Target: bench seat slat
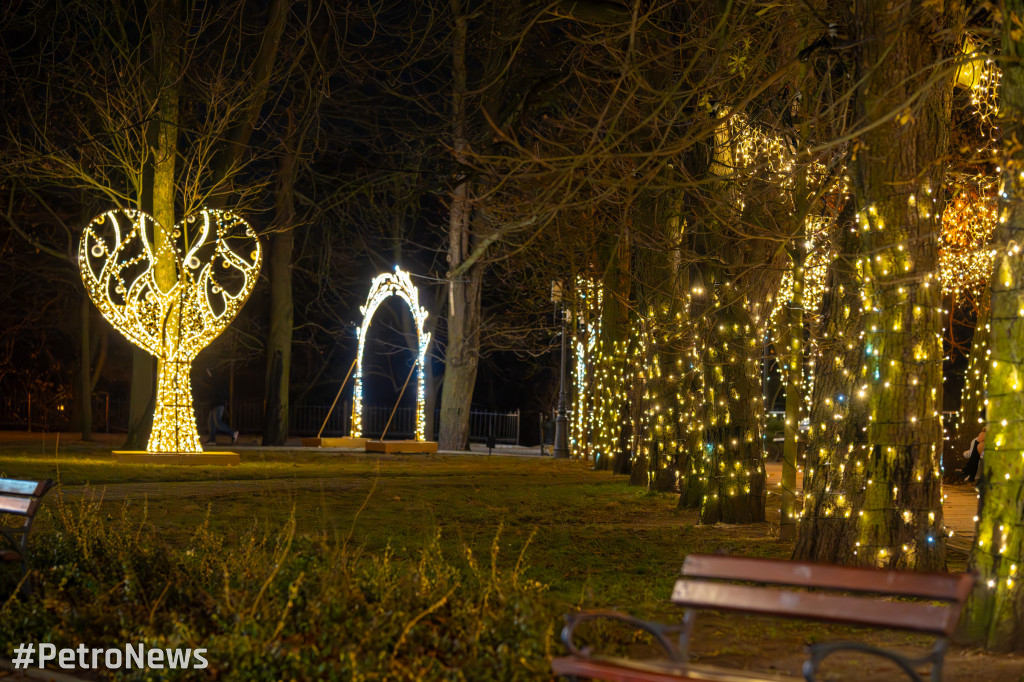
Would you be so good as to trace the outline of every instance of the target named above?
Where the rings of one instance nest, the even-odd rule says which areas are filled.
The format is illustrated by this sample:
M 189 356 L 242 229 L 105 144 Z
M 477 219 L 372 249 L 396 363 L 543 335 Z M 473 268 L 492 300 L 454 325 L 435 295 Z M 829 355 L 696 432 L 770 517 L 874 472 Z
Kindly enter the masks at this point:
M 807 619 L 906 630 L 932 634 L 950 636 L 955 628 L 959 617 L 959 608 L 918 603 L 881 601 L 874 598 L 803 592 L 684 579 L 677 580 L 671 600 L 679 606 L 756 613 L 771 616 Z
M 682 665 L 666 663 L 662 665 L 650 662 L 621 659 L 586 659 L 571 657 L 552 658 L 552 670 L 555 675 L 572 676 L 608 682 L 679 682 L 684 679 L 696 682 L 802 682 L 802 678 L 788 677 L 768 674 L 760 675 L 739 670 L 733 670 L 693 664 Z
M 967 598 L 973 583 L 972 578 L 967 574 L 951 575 L 936 573 L 899 571 L 861 567 L 850 567 L 807 562 L 783 561 L 721 555 L 703 555 L 691 554 L 685 560 L 682 571 L 685 576 L 820 588 L 829 588 L 839 590 L 869 592 L 960 602 Z
M 35 507 L 36 499 L 29 497 L 19 497 L 7 495 L 0 495 L 0 513 L 5 514 L 14 514 L 29 515 Z
M 48 481 L 31 481 L 0 478 L 0 494 L 9 494 L 39 496 L 45 491 Z

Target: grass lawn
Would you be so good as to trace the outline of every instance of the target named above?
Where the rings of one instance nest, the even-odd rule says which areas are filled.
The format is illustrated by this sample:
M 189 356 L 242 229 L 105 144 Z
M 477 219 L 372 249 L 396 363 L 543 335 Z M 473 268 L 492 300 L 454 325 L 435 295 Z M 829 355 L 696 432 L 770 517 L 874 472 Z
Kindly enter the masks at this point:
M 774 541 L 771 524 L 696 526 L 696 512 L 676 510 L 676 495 L 649 493 L 627 485 L 624 477 L 589 470 L 582 462 L 511 456 L 404 456 L 242 450 L 243 464 L 234 468 L 116 465 L 108 450 L 76 444 L 45 452 L 9 446 L 0 451 L 0 474 L 11 478 L 60 478 L 61 488 L 46 500 L 34 538 L 67 583 L 68 554 L 79 572 L 104 573 L 94 546 L 81 539 L 66 547 L 69 528 L 111 524 L 97 543 L 131 546 L 122 553 L 152 557 L 150 564 L 134 562 L 130 572 L 148 577 L 159 593 L 159 561 L 179 565 L 182 577 L 164 581 L 181 594 L 160 600 L 145 596 L 149 624 L 137 625 L 142 637 L 187 639 L 178 627 L 160 626 L 158 612 L 188 623 L 188 632 L 212 632 L 230 665 L 218 671 L 222 677 L 242 679 L 246 664 L 238 642 L 261 638 L 264 646 L 251 654 L 254 662 L 286 641 L 303 643 L 290 668 L 276 670 L 268 679 L 306 669 L 327 654 L 308 654 L 318 635 L 339 617 L 312 605 L 340 599 L 362 604 L 371 623 L 351 627 L 387 632 L 377 608 L 400 589 L 380 586 L 407 581 L 421 586 L 408 600 L 425 599 L 427 615 L 407 617 L 378 663 L 360 669 L 364 679 L 485 679 L 450 665 L 425 662 L 431 647 L 451 648 L 453 657 L 479 657 L 488 679 L 544 679 L 545 656 L 559 651 L 556 640 L 559 615 L 573 606 L 622 608 L 641 615 L 671 618 L 675 611 L 666 603 L 682 560 L 691 552 L 720 552 L 788 559 L 793 545 Z M 798 673 L 802 643 L 829 635 L 824 627 L 709 614 L 701 617 L 697 650 L 702 659 Z M 950 657 L 948 679 L 1022 679 L 1024 660 L 958 649 Z M 252 632 L 237 618 L 239 594 L 249 594 L 261 608 L 283 611 L 277 627 Z M 496 653 L 463 652 L 452 632 L 486 627 L 500 634 Z M 62 615 L 24 629 L 73 641 L 79 634 L 73 621 Z M 120 626 L 88 632 L 95 639 L 131 630 L 132 596 L 126 593 L 106 608 L 125 609 Z M 106 578 L 78 579 L 92 591 L 125 589 L 116 572 Z M 236 614 L 231 623 L 190 612 L 189 603 L 213 594 L 203 610 Z M 69 602 L 83 597 L 58 585 L 56 570 L 42 590 Z M 350 578 L 329 578 L 336 565 L 339 575 L 363 581 L 358 598 L 333 592 Z M 837 665 L 836 679 L 865 679 L 862 662 Z M 885 633 L 868 635 L 874 642 L 909 643 L 912 639 Z M 464 599 L 475 607 L 457 611 L 456 600 L 470 583 L 478 587 Z M 317 676 L 358 679 L 358 674 L 331 668 Z M 487 656 L 508 655 L 507 667 L 486 667 Z M 428 630 L 435 639 L 418 641 L 423 661 L 408 642 Z M 513 651 L 528 640 L 534 643 L 533 656 Z M 963 555 L 950 560 L 950 570 L 963 570 Z M 342 647 L 330 656 L 356 655 Z M 258 590 L 264 579 L 269 587 L 266 598 Z M 451 592 L 430 593 L 447 584 Z M 624 639 L 623 646 L 644 646 Z

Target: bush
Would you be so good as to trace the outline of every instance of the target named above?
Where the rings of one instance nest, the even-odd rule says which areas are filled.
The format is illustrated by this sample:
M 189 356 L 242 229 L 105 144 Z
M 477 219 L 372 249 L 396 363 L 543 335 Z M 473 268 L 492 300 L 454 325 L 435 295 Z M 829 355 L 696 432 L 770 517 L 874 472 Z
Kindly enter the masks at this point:
M 147 648 L 207 648 L 208 670 L 159 672 L 160 679 L 512 680 L 545 678 L 559 610 L 544 597 L 544 586 L 523 576 L 523 554 L 511 569 L 499 566 L 500 525 L 489 556 L 480 561 L 464 544 L 445 550 L 440 530 L 415 558 L 402 560 L 390 549 L 374 555 L 351 541 L 297 533 L 294 512 L 281 529 L 252 527 L 230 544 L 202 524 L 181 547 L 159 540 L 144 519 L 133 519 L 127 503 L 111 516 L 95 501 L 70 503 L 59 498 L 47 506 L 50 528 L 34 535 L 33 590 L 29 597 L 18 596 L 16 571 L 4 571 L 0 585 L 10 596 L 2 607 L 0 638 L 8 655 L 18 642 L 50 642 L 60 647 L 122 647 L 124 643 L 144 643 Z M 105 673 L 121 679 L 152 679 L 156 672 L 128 670 Z

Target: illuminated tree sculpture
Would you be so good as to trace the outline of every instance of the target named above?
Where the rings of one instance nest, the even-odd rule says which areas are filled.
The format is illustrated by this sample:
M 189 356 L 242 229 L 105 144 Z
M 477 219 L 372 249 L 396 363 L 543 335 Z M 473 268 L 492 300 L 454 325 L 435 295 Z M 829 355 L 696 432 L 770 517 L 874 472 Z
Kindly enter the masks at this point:
M 426 309 L 419 305 L 418 290 L 412 283 L 408 273 L 395 266 L 394 273 L 382 273 L 373 279 L 366 303 L 359 309 L 364 317 L 359 331 L 357 363 L 354 381 L 354 392 L 351 436 L 357 438 L 362 436 L 362 401 L 363 359 L 365 345 L 369 328 L 376 310 L 383 301 L 391 296 L 398 296 L 408 305 L 416 323 L 418 347 L 417 351 L 416 368 L 417 380 L 415 437 L 417 441 L 425 441 L 425 398 L 426 392 L 424 366 L 426 351 L 432 335 L 424 330 L 427 313 Z
M 99 215 L 84 230 L 79 249 L 80 272 L 90 297 L 110 323 L 136 345 L 154 355 L 158 362 L 158 380 L 153 427 L 147 447 L 148 453 L 202 453 L 190 388 L 190 363 L 235 317 L 253 288 L 261 263 L 261 246 L 250 225 L 231 212 L 205 209 L 188 217 L 169 231 L 147 214 L 131 209 L 116 209 Z

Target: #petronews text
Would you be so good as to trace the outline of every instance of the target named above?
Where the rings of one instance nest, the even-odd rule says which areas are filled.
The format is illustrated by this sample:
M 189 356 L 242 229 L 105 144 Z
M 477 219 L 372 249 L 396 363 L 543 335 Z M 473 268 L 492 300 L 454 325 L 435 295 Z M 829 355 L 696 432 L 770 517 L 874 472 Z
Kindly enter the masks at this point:
M 53 667 L 70 670 L 127 669 L 205 669 L 209 665 L 205 655 L 208 649 L 202 648 L 167 649 L 147 647 L 144 643 L 125 644 L 123 650 L 119 648 L 90 648 L 81 643 L 75 648 L 58 648 L 53 644 L 20 643 L 14 650 L 13 664 L 16 669 L 29 668 L 35 662 L 38 668 L 45 669 L 48 663 Z

